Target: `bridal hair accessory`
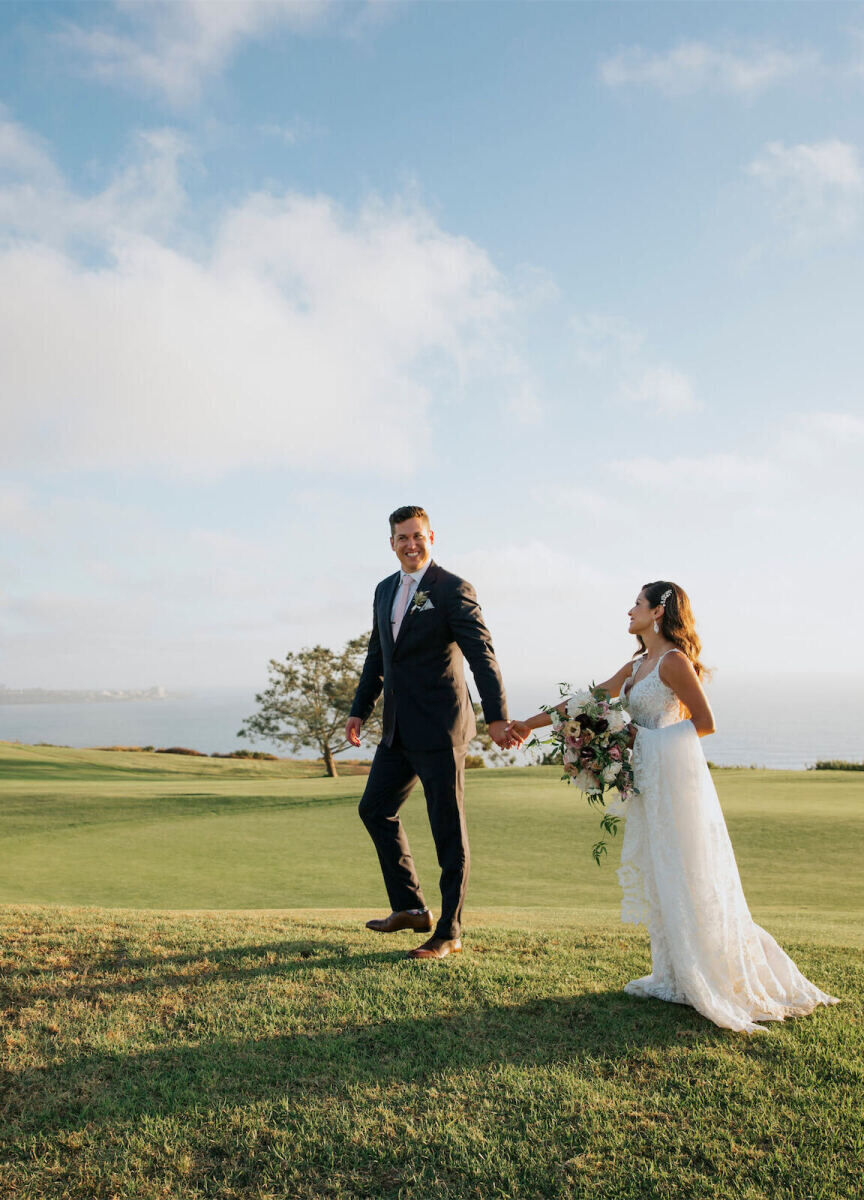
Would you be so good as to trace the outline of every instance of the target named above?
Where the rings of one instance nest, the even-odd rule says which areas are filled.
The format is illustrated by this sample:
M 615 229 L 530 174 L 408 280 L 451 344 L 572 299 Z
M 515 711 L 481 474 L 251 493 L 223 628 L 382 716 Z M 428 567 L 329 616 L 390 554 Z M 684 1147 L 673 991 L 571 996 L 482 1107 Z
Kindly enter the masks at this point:
M 659 603 L 660 605 L 664 606 L 672 594 L 672 589 L 669 588 L 661 595 Z M 653 629 L 655 633 L 659 633 L 660 629 L 656 618 L 653 623 Z

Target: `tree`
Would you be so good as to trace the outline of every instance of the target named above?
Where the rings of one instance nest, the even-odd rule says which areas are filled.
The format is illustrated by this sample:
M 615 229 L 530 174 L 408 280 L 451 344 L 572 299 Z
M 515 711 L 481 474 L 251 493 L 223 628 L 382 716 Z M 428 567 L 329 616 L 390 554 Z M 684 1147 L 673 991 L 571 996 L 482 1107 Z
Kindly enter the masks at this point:
M 271 659 L 268 666 L 269 686 L 255 697 L 258 711 L 245 720 L 237 736 L 283 742 L 295 753 L 305 747 L 316 747 L 323 758 L 328 776 L 338 777 L 334 757 L 349 748 L 344 731 L 365 658 L 369 634 L 364 634 L 348 641 L 340 653 L 321 646 L 308 647 L 287 654 L 284 661 Z M 364 724 L 363 735 L 377 740 L 381 729 L 380 709 L 376 709 Z

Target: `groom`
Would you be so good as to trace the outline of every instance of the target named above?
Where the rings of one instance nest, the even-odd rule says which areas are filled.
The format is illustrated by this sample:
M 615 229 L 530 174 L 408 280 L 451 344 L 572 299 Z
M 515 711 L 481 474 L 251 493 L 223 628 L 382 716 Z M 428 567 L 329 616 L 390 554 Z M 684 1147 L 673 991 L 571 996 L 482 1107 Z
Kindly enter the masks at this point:
M 373 610 L 373 625 L 366 658 L 345 732 L 352 745 L 360 745 L 360 730 L 384 689 L 383 732 L 358 811 L 376 846 L 392 911 L 388 917 L 367 922 L 367 927 L 385 934 L 408 928 L 424 932 L 433 931 L 433 918 L 424 900 L 399 811 L 418 778 L 422 781 L 441 874 L 442 913 L 431 937 L 408 957 L 436 960 L 461 950 L 460 922 L 469 872 L 469 851 L 464 811 L 464 766 L 467 747 L 476 730 L 473 708 L 463 674 L 463 655 L 467 659 L 478 688 L 490 735 L 502 747 L 520 743 L 508 734 L 504 688 L 491 641 L 471 585 L 431 561 L 434 535 L 423 507 L 405 506 L 390 514 L 391 546 L 402 568 L 376 586 Z

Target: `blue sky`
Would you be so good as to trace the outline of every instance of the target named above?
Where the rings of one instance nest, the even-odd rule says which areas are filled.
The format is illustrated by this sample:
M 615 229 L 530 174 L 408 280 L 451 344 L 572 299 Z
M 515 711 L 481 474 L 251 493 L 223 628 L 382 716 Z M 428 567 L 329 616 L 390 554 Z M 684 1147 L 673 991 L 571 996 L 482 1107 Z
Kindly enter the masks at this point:
M 624 615 L 644 581 L 672 577 L 691 593 L 709 661 L 724 675 L 861 672 L 864 642 L 839 630 L 860 609 L 864 207 L 864 5 L 819 3 L 271 2 L 7 3 L 0 5 L 0 678 L 11 687 L 259 684 L 268 658 L 316 641 L 336 646 L 368 626 L 373 583 L 394 568 L 385 516 L 400 503 L 424 503 L 434 518 L 438 561 L 475 581 L 508 679 L 519 688 L 603 676 L 631 654 Z

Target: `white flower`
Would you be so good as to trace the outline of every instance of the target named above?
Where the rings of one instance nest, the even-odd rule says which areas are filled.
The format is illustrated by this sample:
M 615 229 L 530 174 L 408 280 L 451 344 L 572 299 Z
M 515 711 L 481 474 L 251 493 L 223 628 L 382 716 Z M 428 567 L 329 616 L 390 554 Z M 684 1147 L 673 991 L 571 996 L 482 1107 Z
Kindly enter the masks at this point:
M 591 773 L 585 770 L 582 770 L 573 777 L 572 783 L 581 790 L 587 793 L 594 793 L 599 791 L 597 778 Z
M 608 732 L 613 734 L 622 731 L 629 722 L 629 717 L 627 713 L 622 710 L 613 708 L 609 712 L 607 716 L 608 726 Z
M 594 698 L 588 690 L 575 692 L 567 701 L 566 712 L 572 717 L 577 715 L 584 710 L 587 705 L 595 703 Z
M 612 762 L 603 771 L 602 777 L 604 782 L 608 783 L 612 783 L 620 772 L 621 770 L 621 763 L 617 762 Z

